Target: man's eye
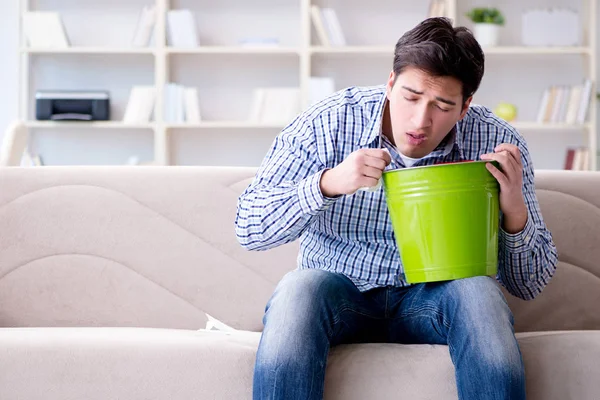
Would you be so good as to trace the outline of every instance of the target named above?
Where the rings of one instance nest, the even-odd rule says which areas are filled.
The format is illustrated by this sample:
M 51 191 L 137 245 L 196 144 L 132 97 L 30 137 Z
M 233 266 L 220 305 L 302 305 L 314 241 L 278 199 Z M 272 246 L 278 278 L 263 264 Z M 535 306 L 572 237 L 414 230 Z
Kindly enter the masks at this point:
M 404 99 L 410 102 L 414 102 L 418 100 L 417 98 L 410 98 L 404 97 Z
M 445 109 L 439 106 L 436 107 L 443 112 L 447 112 L 451 111 L 449 109 Z

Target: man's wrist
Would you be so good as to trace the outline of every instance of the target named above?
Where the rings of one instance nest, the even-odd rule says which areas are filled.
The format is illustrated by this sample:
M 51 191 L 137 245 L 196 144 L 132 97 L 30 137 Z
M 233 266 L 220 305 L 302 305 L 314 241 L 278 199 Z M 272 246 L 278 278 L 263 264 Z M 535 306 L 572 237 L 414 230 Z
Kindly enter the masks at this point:
M 503 220 L 503 228 L 507 233 L 514 234 L 520 232 L 525 228 L 528 218 L 528 213 L 526 208 L 523 212 L 516 213 L 510 214 L 505 214 Z
M 535 225 L 530 216 L 529 215 L 523 229 L 515 233 L 509 233 L 504 229 L 504 225 L 500 228 L 499 245 L 504 247 L 511 252 L 515 253 L 527 251 L 532 249 L 536 240 L 536 230 Z
M 515 234 L 522 231 L 525 227 L 527 223 L 528 219 L 528 210 L 524 199 L 522 198 L 519 205 L 508 212 L 504 212 L 502 227 L 506 233 Z
M 334 188 L 332 188 L 333 184 L 335 180 L 332 174 L 334 174 L 333 169 L 326 169 L 322 174 L 319 184 L 321 192 L 325 197 L 332 198 L 339 196 L 341 194 L 336 192 Z

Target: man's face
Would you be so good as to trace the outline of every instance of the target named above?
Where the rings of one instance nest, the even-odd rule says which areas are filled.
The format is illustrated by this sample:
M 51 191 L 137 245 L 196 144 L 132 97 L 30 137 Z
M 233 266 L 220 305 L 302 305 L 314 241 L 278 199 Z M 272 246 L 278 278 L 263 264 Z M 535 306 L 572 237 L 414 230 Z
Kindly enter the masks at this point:
M 407 67 L 397 78 L 394 83 L 395 74 L 392 72 L 388 81 L 386 93 L 392 132 L 383 132 L 388 135 L 392 134 L 396 146 L 401 153 L 411 158 L 421 158 L 432 152 L 440 143 L 458 121 L 463 118 L 467 111 L 472 98 L 468 98 L 465 104 L 462 103 L 462 83 L 455 78 L 447 76 L 441 77 L 434 77 L 425 72 L 414 67 Z

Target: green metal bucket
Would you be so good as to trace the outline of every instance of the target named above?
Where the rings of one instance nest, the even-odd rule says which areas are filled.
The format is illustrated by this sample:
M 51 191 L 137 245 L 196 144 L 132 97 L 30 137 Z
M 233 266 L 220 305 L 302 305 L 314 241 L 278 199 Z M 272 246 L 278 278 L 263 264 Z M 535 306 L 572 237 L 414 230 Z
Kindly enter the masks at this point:
M 433 282 L 496 274 L 498 261 L 499 185 L 485 166 L 488 161 L 470 161 L 400 169 L 387 171 L 383 175 L 384 189 L 391 220 L 404 269 L 404 279 L 409 283 Z

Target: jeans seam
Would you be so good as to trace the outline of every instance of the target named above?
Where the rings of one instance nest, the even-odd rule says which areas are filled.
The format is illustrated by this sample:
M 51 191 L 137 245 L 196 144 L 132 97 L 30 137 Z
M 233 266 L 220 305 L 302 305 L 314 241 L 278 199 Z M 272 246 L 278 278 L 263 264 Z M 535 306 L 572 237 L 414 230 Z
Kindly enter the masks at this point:
M 441 322 L 446 329 L 450 329 L 450 324 L 446 320 L 443 313 L 442 313 L 435 307 L 424 306 L 417 309 L 401 314 L 398 319 L 410 318 L 421 315 L 423 311 L 428 311 L 435 315 Z
M 408 317 L 412 316 L 416 314 L 420 314 L 424 311 L 429 311 L 436 315 L 436 316 L 440 316 L 443 317 L 443 315 L 437 308 L 429 306 L 422 306 L 417 309 L 414 309 L 408 312 L 402 313 L 399 317 L 401 318 Z
M 333 333 L 333 326 L 337 325 L 340 321 L 341 320 L 340 316 L 343 312 L 350 311 L 365 317 L 370 318 L 377 320 L 383 320 L 386 318 L 382 318 L 378 317 L 359 311 L 355 309 L 350 306 L 343 306 L 333 317 L 333 322 L 332 326 L 329 330 L 328 333 L 330 337 Z

